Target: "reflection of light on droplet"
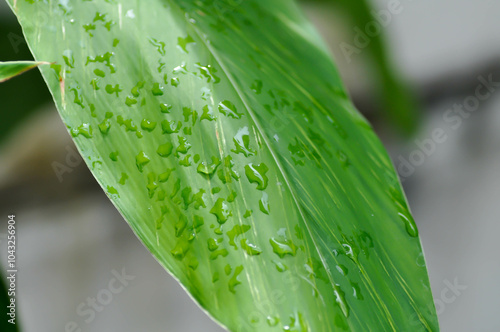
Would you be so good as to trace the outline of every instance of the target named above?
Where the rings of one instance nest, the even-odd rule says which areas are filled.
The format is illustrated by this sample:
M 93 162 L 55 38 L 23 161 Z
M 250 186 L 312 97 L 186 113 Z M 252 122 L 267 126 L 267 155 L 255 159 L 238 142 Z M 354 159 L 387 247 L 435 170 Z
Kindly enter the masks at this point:
M 129 18 L 134 19 L 135 17 L 135 15 L 132 9 L 128 10 L 125 16 Z
M 417 237 L 418 235 L 418 230 L 416 225 L 414 221 L 411 217 L 412 216 L 409 217 L 401 213 L 398 213 L 398 214 L 403 221 L 404 221 L 406 230 L 408 234 L 412 237 Z

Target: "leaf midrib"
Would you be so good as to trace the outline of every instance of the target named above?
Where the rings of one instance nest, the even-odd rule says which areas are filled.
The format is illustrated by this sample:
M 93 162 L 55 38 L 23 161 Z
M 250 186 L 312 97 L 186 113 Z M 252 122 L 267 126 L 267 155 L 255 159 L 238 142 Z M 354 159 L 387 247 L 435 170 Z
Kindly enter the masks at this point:
M 335 282 L 326 262 L 325 259 L 320 251 L 312 232 L 307 222 L 295 192 L 280 162 L 270 144 L 260 124 L 254 115 L 243 94 L 222 61 L 218 56 L 215 50 L 206 43 L 196 26 L 195 26 L 189 22 L 184 14 L 184 19 L 186 24 L 191 26 L 199 38 L 221 68 L 225 76 L 228 78 L 229 82 L 243 104 L 259 132 L 263 140 L 278 168 L 289 190 L 303 222 L 319 256 L 324 269 L 325 269 L 331 284 L 333 294 L 335 297 Z M 181 11 L 187 13 L 173 0 L 169 0 Z M 350 320 L 346 320 L 350 326 L 352 328 Z M 353 314 L 357 317 L 355 313 Z

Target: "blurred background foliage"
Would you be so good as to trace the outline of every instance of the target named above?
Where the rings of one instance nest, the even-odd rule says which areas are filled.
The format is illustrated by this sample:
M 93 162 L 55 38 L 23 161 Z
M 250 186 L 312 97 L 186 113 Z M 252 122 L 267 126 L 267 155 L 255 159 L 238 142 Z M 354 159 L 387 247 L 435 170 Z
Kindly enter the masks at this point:
M 6 137 L 35 110 L 40 109 L 40 105 L 47 103 L 51 100 L 50 94 L 39 72 L 35 70 L 25 73 L 21 76 L 3 83 L 0 92 L 1 99 L 2 119 L 0 122 L 0 141 Z M 21 29 L 15 18 L 11 16 L 9 17 L 3 17 L 0 21 L 0 61 L 34 60 L 23 37 Z

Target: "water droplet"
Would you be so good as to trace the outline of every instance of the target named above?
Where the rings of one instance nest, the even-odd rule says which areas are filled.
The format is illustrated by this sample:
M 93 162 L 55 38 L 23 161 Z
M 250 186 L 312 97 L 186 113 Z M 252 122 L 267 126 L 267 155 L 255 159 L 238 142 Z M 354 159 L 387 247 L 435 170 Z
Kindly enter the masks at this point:
M 249 146 L 250 142 L 250 139 L 248 127 L 244 127 L 239 129 L 236 135 L 234 136 L 233 141 L 235 145 L 236 149 L 230 150 L 236 154 L 240 153 L 244 154 L 247 157 L 255 155 L 256 151 L 251 149 Z
M 95 78 L 91 80 L 90 85 L 91 85 L 93 90 L 95 91 L 100 90 L 99 81 L 99 79 L 95 79 Z
M 358 284 L 358 283 L 351 281 L 350 284 L 352 288 L 354 298 L 358 299 L 359 300 L 363 300 L 364 298 L 362 294 L 361 295 L 361 290 Z
M 229 155 L 224 158 L 223 167 L 218 170 L 217 174 L 219 178 L 224 184 L 232 182 L 231 178 L 236 179 L 234 180 L 239 180 L 240 177 L 239 177 L 238 173 L 233 170 L 234 164 L 230 155 Z
M 215 68 L 210 65 L 208 65 L 204 66 L 199 63 L 194 64 L 199 70 L 200 74 L 207 79 L 207 83 L 213 82 L 215 84 L 220 82 L 220 78 L 215 75 L 217 71 Z
M 72 50 L 68 50 L 70 49 L 63 51 L 63 58 L 66 65 L 71 68 L 74 68 L 74 58 Z
M 171 251 L 172 254 L 176 259 L 181 260 L 184 258 L 189 249 L 189 242 L 186 240 L 182 238 L 180 238 L 175 247 Z
M 110 31 L 112 27 L 116 24 L 113 20 L 111 20 L 106 22 L 105 21 L 104 27 L 108 30 L 106 31 Z
M 245 239 L 241 239 L 240 244 L 241 244 L 241 248 L 249 255 L 251 256 L 258 255 L 262 253 L 262 251 L 260 248 L 253 244 L 246 242 L 249 240 Z
M 175 197 L 178 192 L 179 192 L 180 188 L 180 183 L 181 181 L 179 177 L 174 184 L 170 197 L 172 198 Z
M 231 203 L 232 202 L 236 199 L 237 195 L 237 192 L 236 191 L 232 191 L 229 196 L 228 195 L 227 201 Z
M 106 85 L 105 89 L 108 94 L 112 94 L 115 93 L 118 98 L 121 91 L 124 91 L 120 88 L 119 84 L 115 84 L 115 87 L 109 84 L 107 85 Z
M 152 45 L 156 47 L 158 52 L 162 55 L 164 55 L 166 54 L 165 49 L 165 43 L 157 40 L 154 38 L 150 38 L 149 40 Z M 128 15 L 128 12 L 127 13 Z
M 421 252 L 418 256 L 416 260 L 416 262 L 417 266 L 421 267 L 425 267 L 426 266 L 425 257 L 424 259 L 424 254 Z
M 81 135 L 87 138 L 92 138 L 92 133 L 93 131 L 91 125 L 88 123 L 84 123 L 82 124 L 76 128 L 72 128 L 70 132 L 71 132 L 72 137 L 77 137 L 80 135 Z
M 131 94 L 135 97 L 139 97 L 140 95 L 140 94 L 139 90 L 143 88 L 145 84 L 145 81 L 139 81 L 131 90 Z
M 411 215 L 406 216 L 406 215 L 402 213 L 398 213 L 398 214 L 403 221 L 404 222 L 407 233 L 412 237 L 417 237 L 418 235 L 418 229 L 415 222 L 411 216 Z
M 184 122 L 188 122 L 190 117 L 192 117 L 192 124 L 194 125 L 197 119 L 197 112 L 188 107 L 183 107 L 183 110 Z
M 336 267 L 337 271 L 344 276 L 346 276 L 348 272 L 348 270 L 344 265 L 340 264 L 339 263 Z
M 158 155 L 165 158 L 171 155 L 173 149 L 173 145 L 169 142 L 166 142 L 166 143 L 159 146 L 157 150 Z
M 182 62 L 181 65 L 175 67 L 172 71 L 172 72 L 174 75 L 183 74 L 187 74 L 188 72 L 186 68 L 186 63 L 184 62 Z
M 97 114 L 95 112 L 95 108 L 94 104 L 91 104 L 89 105 L 91 116 L 95 118 L 97 117 Z M 106 119 L 111 118 L 112 118 L 113 114 L 110 112 L 106 112 L 105 117 L 106 115 Z
M 170 168 L 172 169 L 167 169 L 167 171 L 163 173 L 159 174 L 158 178 L 159 182 L 163 183 L 167 181 L 168 181 L 169 178 L 173 170 L 175 170 L 175 168 Z
M 235 225 L 231 230 L 227 232 L 227 236 L 229 237 L 229 245 L 233 246 L 236 250 L 237 248 L 237 246 L 235 242 L 236 237 L 243 234 L 252 228 L 248 225 Z
M 171 79 L 171 85 L 175 87 L 176 87 L 180 84 L 180 80 L 176 77 L 175 77 Z
M 178 40 L 177 45 L 178 49 L 187 54 L 188 53 L 187 48 L 186 48 L 188 44 L 195 43 L 195 42 L 191 36 L 189 35 L 188 34 L 186 38 L 184 38 L 178 37 Z
M 216 216 L 219 224 L 224 224 L 227 220 L 229 216 L 232 216 L 232 214 L 228 207 L 223 198 L 218 198 L 214 205 L 210 211 L 210 213 Z
M 205 105 L 202 110 L 203 112 L 200 118 L 200 121 L 204 120 L 215 121 L 216 119 L 216 118 L 213 113 L 212 107 L 207 105 Z
M 280 321 L 278 317 L 274 316 L 267 316 L 266 320 L 268 325 L 271 327 L 277 326 L 277 325 Z
M 268 197 L 267 193 L 263 192 L 262 198 L 259 201 L 259 207 L 262 212 L 268 215 L 269 215 L 270 211 Z
M 97 63 L 95 62 L 104 63 L 110 69 L 110 73 L 114 73 L 116 72 L 116 68 L 115 67 L 111 62 L 111 58 L 114 54 L 114 52 L 107 52 L 102 55 L 98 55 L 94 57 L 87 56 L 87 60 L 85 65 L 87 65 L 90 63 Z
M 304 238 L 303 232 L 299 225 L 297 223 L 294 228 L 296 237 L 300 240 L 303 240 Z
M 212 94 L 212 93 L 210 89 L 206 87 L 202 87 L 201 90 L 201 98 L 204 100 L 209 100 L 211 98 Z
M 149 157 L 142 151 L 136 156 L 136 165 L 139 171 L 142 172 L 145 165 L 147 165 L 150 161 Z
M 230 253 L 226 250 L 228 249 L 223 248 L 223 249 L 216 250 L 211 253 L 210 255 L 210 259 L 212 260 L 216 260 L 219 256 L 225 257 Z
M 188 221 L 185 215 L 181 214 L 178 219 L 174 227 L 175 227 L 175 233 L 176 237 L 180 237 L 186 228 Z
M 156 96 L 160 96 L 164 94 L 163 91 L 164 88 L 158 83 L 154 83 L 153 86 L 152 90 L 151 90 L 153 95 Z
M 162 61 L 158 60 L 158 64 L 159 64 L 157 68 L 158 73 L 161 73 L 164 68 L 166 64 L 165 62 L 160 62 Z
M 196 270 L 199 264 L 198 260 L 194 256 L 190 258 L 188 262 L 188 267 L 192 269 L 192 270 Z
M 193 218 L 193 226 L 198 232 L 200 231 L 200 227 L 204 225 L 204 218 L 200 216 L 196 215 Z
M 180 121 L 176 123 L 173 119 L 172 121 L 167 120 L 163 120 L 161 123 L 162 129 L 163 134 L 167 133 L 170 134 L 179 132 L 180 128 L 182 127 L 182 123 Z
M 291 316 L 290 317 L 290 324 L 284 326 L 283 329 L 284 331 L 297 332 L 307 332 L 311 331 L 311 330 L 308 325 L 303 316 L 300 312 L 298 312 Z
M 105 72 L 99 69 L 95 69 L 94 72 L 95 75 L 101 77 L 105 77 Z
M 90 37 L 93 37 L 93 33 L 90 31 L 96 30 L 96 26 L 97 25 L 91 23 L 83 25 L 84 30 L 88 33 Z
M 285 257 L 287 254 L 293 256 L 297 255 L 296 254 L 296 247 L 291 240 L 285 240 L 278 238 L 272 238 L 269 240 L 273 250 L 273 252 L 279 256 L 281 258 Z
M 170 113 L 170 109 L 174 106 L 167 104 L 160 104 L 160 109 L 162 113 Z
M 100 21 L 105 22 L 105 18 L 106 14 L 102 14 L 98 12 L 96 12 L 96 14 L 93 20 L 93 22 L 95 22 Z
M 109 158 L 113 161 L 118 161 L 118 157 L 119 153 L 118 151 L 113 151 L 115 152 L 111 152 L 109 155 Z
M 345 317 L 348 317 L 349 315 L 349 307 L 345 299 L 345 295 L 338 285 L 334 285 L 334 293 L 336 298 L 335 302 L 339 305 Z
M 137 104 L 137 100 L 128 96 L 126 98 L 125 104 L 130 107 L 134 105 L 135 104 Z
M 223 114 L 228 117 L 231 117 L 235 119 L 239 119 L 241 118 L 243 114 L 238 113 L 234 104 L 227 100 L 226 100 L 218 104 L 218 110 Z
M 217 168 L 220 164 L 221 162 L 217 157 L 213 156 L 212 157 L 212 163 L 210 164 L 207 163 L 209 162 L 203 162 L 199 164 L 197 168 L 197 172 L 202 174 L 205 175 L 211 175 L 215 172 Z
M 191 160 L 190 162 L 191 155 L 190 154 L 186 155 L 184 159 L 179 160 L 179 164 L 182 166 L 187 167 L 191 166 Z
M 143 119 L 141 122 L 141 128 L 146 131 L 151 132 L 155 129 L 156 125 L 156 122 L 151 121 L 147 119 Z
M 347 156 L 342 150 L 338 150 L 337 152 L 337 156 L 340 162 L 342 167 L 345 168 L 348 166 L 349 166 L 349 161 Z
M 355 262 L 357 263 L 358 261 L 359 248 L 357 247 L 355 243 L 345 242 L 346 243 L 342 243 L 343 250 L 345 255 Z
M 110 130 L 111 124 L 109 120 L 110 119 L 104 119 L 103 122 L 98 125 L 98 127 L 101 133 L 104 135 L 108 134 L 109 130 Z
M 278 272 L 283 272 L 289 269 L 288 268 L 288 267 L 281 262 L 279 261 L 273 260 L 272 262 L 274 263 Z
M 127 178 L 128 180 L 128 175 L 125 173 L 121 173 L 121 177 L 119 181 L 119 182 L 121 185 L 125 185 Z
M 251 88 L 251 89 L 254 93 L 259 94 L 261 93 L 263 84 L 261 80 L 256 80 L 252 83 Z
M 208 248 L 210 251 L 214 251 L 218 249 L 219 246 L 218 245 L 215 239 L 214 238 L 210 238 L 207 240 L 208 244 Z
M 107 186 L 107 191 L 109 195 L 110 196 L 112 197 L 110 198 L 119 198 L 119 196 L 118 192 L 115 188 L 111 186 Z
M 137 126 L 135 124 L 132 119 L 130 119 L 124 120 L 122 116 L 120 115 L 118 116 L 117 117 L 117 123 L 121 126 L 125 126 L 126 131 L 136 132 L 136 136 L 139 138 L 143 137 L 141 132 L 137 130 Z
M 179 156 L 179 154 L 185 154 L 191 149 L 191 145 L 187 140 L 185 137 L 179 136 L 178 137 L 179 146 L 176 148 L 176 152 L 175 154 L 178 158 Z
M 229 280 L 228 285 L 229 291 L 234 294 L 236 293 L 235 288 L 238 285 L 242 283 L 237 279 L 238 276 L 243 270 L 244 269 L 242 265 L 236 267 L 233 275 L 231 279 Z
M 255 187 L 259 190 L 265 190 L 268 184 L 268 178 L 265 173 L 269 170 L 267 166 L 263 163 L 256 165 L 255 165 L 251 163 L 245 166 L 245 173 L 250 183 L 257 183 L 257 187 Z
M 148 183 L 146 187 L 148 191 L 148 197 L 151 198 L 153 197 L 155 192 L 158 187 L 158 185 L 156 181 L 156 174 L 154 173 L 150 173 L 147 175 Z

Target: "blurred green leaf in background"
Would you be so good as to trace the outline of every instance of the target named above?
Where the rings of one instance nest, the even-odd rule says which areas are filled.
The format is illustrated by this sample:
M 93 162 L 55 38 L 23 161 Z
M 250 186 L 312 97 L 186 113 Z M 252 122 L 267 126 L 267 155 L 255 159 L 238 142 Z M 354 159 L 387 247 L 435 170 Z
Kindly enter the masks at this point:
M 305 2 L 319 3 L 325 6 L 330 6 L 344 14 L 348 21 L 353 38 L 357 38 L 363 42 L 363 47 L 352 42 L 338 45 L 343 54 L 350 60 L 355 57 L 363 57 L 368 63 L 372 74 L 367 78 L 375 88 L 375 99 L 377 103 L 375 107 L 390 124 L 401 134 L 406 137 L 412 136 L 416 131 L 420 122 L 420 107 L 412 91 L 401 77 L 392 59 L 385 37 L 384 27 L 394 19 L 388 9 L 376 10 L 373 5 L 373 1 L 367 0 L 308 0 Z M 398 10 L 402 10 L 401 3 Z M 388 22 L 381 22 L 382 18 Z
M 50 101 L 50 95 L 48 90 L 43 86 L 45 85 L 41 76 L 38 71 L 29 71 L 14 79 L 7 81 L 1 84 L 0 92 L 2 121 L 0 121 L 0 146 L 4 139 L 21 123 L 25 120 L 45 103 Z M 0 61 L 17 61 L 21 59 L 32 60 L 33 58 L 24 39 L 19 23 L 15 20 L 2 18 L 0 21 Z
M 44 64 L 49 64 L 45 62 L 21 61 L 13 61 L 11 62 L 0 62 L 0 83 L 4 82 L 12 78 L 22 74 L 25 72 L 37 67 L 38 66 Z

